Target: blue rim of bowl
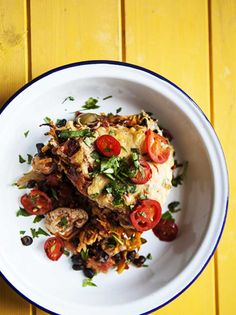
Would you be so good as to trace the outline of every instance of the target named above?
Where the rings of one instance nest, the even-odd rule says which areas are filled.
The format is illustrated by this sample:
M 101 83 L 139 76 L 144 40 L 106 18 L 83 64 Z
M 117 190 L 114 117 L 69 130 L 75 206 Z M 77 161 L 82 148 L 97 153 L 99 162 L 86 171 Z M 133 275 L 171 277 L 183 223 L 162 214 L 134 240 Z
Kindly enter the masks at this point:
M 129 63 L 117 61 L 107 60 L 87 60 L 89 61 L 84 61 L 67 64 L 50 70 L 33 79 L 33 80 L 26 84 L 21 88 L 12 96 L 8 100 L 0 109 L 0 115 L 8 105 L 23 91 L 36 82 L 49 75 L 56 72 L 69 68 L 86 65 L 102 64 L 106 64 L 117 65 L 131 68 L 148 73 L 168 83 L 174 87 L 188 98 L 192 103 L 200 112 L 204 117 L 209 124 L 214 133 L 222 152 L 226 166 L 226 160 L 223 151 L 222 146 L 216 133 L 208 118 L 207 118 L 205 114 L 193 99 L 177 85 L 159 74 L 153 71 L 140 66 Z M 159 309 L 168 304 L 175 299 L 185 291 L 199 276 L 203 271 L 209 262 L 213 255 L 217 247 L 222 235 L 225 224 L 226 219 L 228 210 L 228 204 L 229 196 L 228 190 L 229 185 L 227 185 L 227 196 L 225 208 L 225 213 L 224 218 L 220 232 L 217 241 L 213 250 L 209 256 L 205 263 L 201 269 L 193 279 L 179 292 L 167 301 L 164 303 L 144 313 L 139 314 L 142 315 L 146 315 L 151 313 Z M 59 314 L 47 309 L 42 306 L 31 300 L 18 290 L 0 271 L 0 276 L 7 282 L 10 287 L 16 291 L 19 295 L 32 304 L 37 307 L 45 311 L 54 315 L 61 315 Z M 225 168 L 228 181 L 228 172 L 226 167 Z

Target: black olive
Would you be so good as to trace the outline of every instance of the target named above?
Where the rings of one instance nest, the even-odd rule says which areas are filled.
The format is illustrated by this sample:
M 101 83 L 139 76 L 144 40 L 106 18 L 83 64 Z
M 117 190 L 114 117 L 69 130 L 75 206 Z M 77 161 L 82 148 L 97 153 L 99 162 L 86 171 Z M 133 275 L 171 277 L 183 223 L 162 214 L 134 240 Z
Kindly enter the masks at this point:
M 39 158 L 40 157 L 41 158 L 45 157 L 45 154 L 41 151 L 44 146 L 44 144 L 42 143 L 37 143 L 36 146 Z
M 115 261 L 115 263 L 119 263 L 121 260 L 121 255 L 122 254 L 118 253 L 117 254 L 113 256 L 113 258 Z
M 35 186 L 37 182 L 34 180 L 29 180 L 26 186 L 28 187 L 26 188 L 31 188 L 35 187 Z
M 58 119 L 56 123 L 56 125 L 59 129 L 60 128 L 66 125 L 67 121 L 66 119 L 60 119 L 62 120 Z
M 132 262 L 135 258 L 136 254 L 136 251 L 129 251 L 127 254 L 127 259 Z
M 137 267 L 139 267 L 143 265 L 145 263 L 146 259 L 144 256 L 139 256 L 139 258 L 134 259 L 133 262 Z
M 93 277 L 95 274 L 95 272 L 90 268 L 85 268 L 83 271 L 86 277 L 89 278 L 93 278 Z
M 80 271 L 78 270 L 83 270 L 84 266 L 79 264 L 73 264 L 72 267 L 73 270 Z
M 32 244 L 33 240 L 32 237 L 28 236 L 25 236 L 21 238 L 21 241 L 24 246 L 28 246 Z
M 80 254 L 75 254 L 77 255 L 73 255 L 71 258 L 73 264 L 83 266 L 84 264 L 84 262 Z
M 99 260 L 101 262 L 106 262 L 109 258 L 109 256 L 106 252 L 102 251 L 99 253 L 98 261 Z
M 80 242 L 80 239 L 78 237 L 74 237 L 74 239 L 73 237 L 71 241 L 74 246 L 77 247 Z

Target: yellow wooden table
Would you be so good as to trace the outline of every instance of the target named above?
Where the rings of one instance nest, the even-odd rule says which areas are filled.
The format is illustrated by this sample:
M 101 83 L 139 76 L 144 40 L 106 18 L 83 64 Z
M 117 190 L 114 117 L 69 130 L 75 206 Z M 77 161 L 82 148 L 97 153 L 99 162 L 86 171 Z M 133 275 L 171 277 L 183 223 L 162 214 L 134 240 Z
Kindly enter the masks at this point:
M 0 104 L 4 103 L 10 95 L 27 82 L 47 70 L 63 64 L 90 59 L 102 59 L 121 60 L 137 64 L 151 69 L 167 77 L 186 91 L 199 104 L 211 121 L 219 136 L 225 152 L 229 169 L 231 193 L 229 212 L 225 230 L 216 254 L 202 274 L 192 286 L 173 302 L 154 313 L 164 315 L 235 315 L 236 311 L 236 189 L 234 157 L 236 142 L 236 0 L 60 0 L 0 0 Z M 0 315 L 41 315 L 45 313 L 33 307 L 14 292 L 0 279 Z

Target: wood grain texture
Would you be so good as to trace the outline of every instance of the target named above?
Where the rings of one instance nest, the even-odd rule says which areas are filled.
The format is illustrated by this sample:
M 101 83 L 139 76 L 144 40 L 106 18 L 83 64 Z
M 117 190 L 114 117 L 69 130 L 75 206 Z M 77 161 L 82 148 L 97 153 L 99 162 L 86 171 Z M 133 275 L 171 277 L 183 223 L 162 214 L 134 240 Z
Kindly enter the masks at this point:
M 183 0 L 174 1 L 170 0 L 160 1 L 162 0 L 129 0 L 125 2 L 126 26 L 126 60 L 149 68 L 157 72 L 171 80 L 184 89 L 201 107 L 208 116 L 210 115 L 209 92 L 209 71 L 208 28 L 208 8 L 206 0 L 193 1 Z M 201 19 L 196 19 L 196 16 L 201 16 Z
M 230 200 L 227 220 L 226 225 L 221 242 L 217 251 L 218 257 L 218 293 L 219 297 L 218 302 L 219 315 L 236 314 L 236 301 L 235 297 L 236 287 L 236 250 L 235 252 L 236 244 L 236 173 L 235 158 L 236 136 L 236 75 L 236 2 L 232 0 L 227 0 L 223 1 L 217 0 L 211 0 L 211 7 L 212 35 L 211 41 L 212 49 L 212 75 L 213 81 L 212 92 L 214 107 L 214 126 L 222 144 L 226 157 L 229 172 L 230 192 Z
M 27 78 L 26 70 L 27 71 L 27 41 L 26 18 L 25 1 L 19 0 L 12 1 L 2 0 L 0 2 L 0 67 L 1 71 L 0 80 L 0 106 L 19 88 L 26 82 Z
M 27 34 L 26 11 L 25 2 L 21 0 L 10 1 L 6 0 L 0 0 L 0 68 L 1 72 L 0 79 L 0 106 L 19 88 L 26 83 L 27 79 Z M 0 315 L 29 315 L 31 307 L 25 300 L 19 296 L 6 284 L 2 278 L 0 278 Z
M 32 0 L 30 5 L 31 19 L 31 26 L 32 68 L 32 76 L 34 77 L 47 70 L 68 63 L 92 59 L 120 59 L 120 52 L 119 13 L 120 9 L 118 0 L 101 0 L 103 1 L 89 0 Z
M 147 1 L 143 0 L 129 0 L 125 2 L 126 48 L 126 61 L 138 64 L 151 69 L 167 77 L 185 90 L 199 104 L 209 118 L 210 116 L 210 89 L 209 66 L 209 44 L 208 21 L 208 5 L 207 1 L 193 1 L 183 0 L 173 1 L 169 0 L 163 1 L 151 0 Z M 215 315 L 216 310 L 215 305 L 215 290 L 214 263 L 213 259 L 206 269 L 197 281 L 182 295 L 173 302 L 160 310 L 155 312 L 155 314 L 168 315 L 176 314 L 187 315 L 191 314 L 194 315 Z M 196 16 L 202 18 L 196 20 Z

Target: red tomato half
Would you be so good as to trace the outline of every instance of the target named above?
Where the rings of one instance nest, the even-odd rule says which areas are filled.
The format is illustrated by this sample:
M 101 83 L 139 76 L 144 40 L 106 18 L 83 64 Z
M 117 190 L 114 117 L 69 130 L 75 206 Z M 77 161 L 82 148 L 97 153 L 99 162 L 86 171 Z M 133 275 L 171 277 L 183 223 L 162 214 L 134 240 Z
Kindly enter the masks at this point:
M 28 194 L 24 194 L 21 198 L 21 203 L 26 211 L 30 214 L 35 215 L 42 215 L 52 210 L 52 202 L 50 198 L 43 192 L 39 190 L 35 189 L 34 189 Z
M 136 230 L 140 232 L 143 232 L 154 228 L 160 220 L 162 211 L 160 204 L 156 201 L 155 200 L 147 199 L 148 200 L 144 200 L 131 212 L 130 217 L 132 223 Z
M 131 181 L 136 184 L 144 184 L 148 182 L 151 179 L 152 175 L 152 170 L 148 162 L 147 162 L 143 159 L 141 159 L 140 162 L 141 168 L 142 166 L 142 171 L 140 170 L 139 169 L 135 177 L 131 178 Z
M 109 135 L 103 135 L 97 138 L 95 143 L 97 148 L 101 154 L 107 157 L 116 156 L 118 156 L 119 155 L 121 150 L 121 146 L 119 142 L 113 136 Z
M 165 162 L 168 158 L 170 154 L 170 149 L 167 145 L 168 145 L 168 140 L 162 136 L 156 133 L 149 129 L 148 129 L 146 133 L 145 143 L 145 147 L 150 158 L 153 161 L 161 164 Z
M 46 254 L 49 259 L 55 261 L 59 259 L 63 253 L 64 251 L 64 244 L 62 240 L 60 238 L 56 237 L 51 237 L 47 239 L 44 245 L 44 249 Z
M 166 241 L 168 242 L 172 241 L 177 237 L 178 231 L 178 227 L 174 222 L 173 220 L 169 219 L 161 219 L 159 222 L 153 229 L 154 234 L 162 241 Z

